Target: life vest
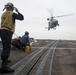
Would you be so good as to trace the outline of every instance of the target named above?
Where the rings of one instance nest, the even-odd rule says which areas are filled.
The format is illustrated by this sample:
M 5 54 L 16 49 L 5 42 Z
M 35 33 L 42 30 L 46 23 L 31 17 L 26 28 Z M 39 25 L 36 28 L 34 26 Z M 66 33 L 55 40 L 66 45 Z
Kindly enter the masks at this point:
M 1 17 L 1 26 L 0 30 L 5 29 L 6 30 L 10 30 L 8 31 L 14 32 L 15 30 L 15 24 L 13 24 L 13 17 L 12 19 L 13 12 L 11 11 L 7 11 L 3 13 Z

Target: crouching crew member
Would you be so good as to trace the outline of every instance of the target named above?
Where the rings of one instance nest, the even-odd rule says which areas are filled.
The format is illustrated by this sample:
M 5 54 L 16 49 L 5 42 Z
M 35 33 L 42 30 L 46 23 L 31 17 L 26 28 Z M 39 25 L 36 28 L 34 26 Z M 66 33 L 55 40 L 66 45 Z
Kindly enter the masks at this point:
M 20 40 L 20 45 L 22 48 L 22 49 L 26 47 L 26 46 L 30 46 L 30 42 L 29 33 L 27 30 Z
M 19 42 L 21 38 L 21 36 L 17 37 L 12 39 L 11 43 L 13 47 L 21 49 L 20 44 L 19 46 Z
M 13 33 L 15 30 L 15 22 L 16 18 L 18 20 L 23 20 L 24 18 L 24 16 L 19 12 L 17 8 L 15 8 L 13 4 L 9 2 L 9 3 L 6 4 L 4 9 L 6 9 L 6 11 L 2 14 L 1 19 L 1 23 L 0 34 L 2 42 L 3 48 L 1 55 L 2 64 L 0 70 L 1 75 L 2 74 L 6 73 L 10 73 L 14 72 L 14 70 L 7 66 L 7 62 L 10 55 L 11 47 L 11 42 Z M 14 8 L 17 13 L 15 13 L 13 12 Z

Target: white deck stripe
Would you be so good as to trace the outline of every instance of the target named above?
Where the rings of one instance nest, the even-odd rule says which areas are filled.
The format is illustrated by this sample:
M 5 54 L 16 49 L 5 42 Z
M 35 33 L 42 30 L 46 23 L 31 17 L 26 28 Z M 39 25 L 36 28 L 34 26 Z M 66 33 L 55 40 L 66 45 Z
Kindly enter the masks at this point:
M 76 48 L 55 48 L 58 49 L 76 49 Z M 32 47 L 33 49 L 36 48 L 48 48 L 48 47 Z M 4 49 L 2 48 L 0 48 L 0 49 Z M 49 49 L 50 48 L 52 47 L 49 47 Z
M 76 49 L 76 48 L 55 48 L 58 49 Z M 34 48 L 49 48 L 47 47 L 31 47 Z M 51 48 L 51 47 L 50 46 L 50 48 Z

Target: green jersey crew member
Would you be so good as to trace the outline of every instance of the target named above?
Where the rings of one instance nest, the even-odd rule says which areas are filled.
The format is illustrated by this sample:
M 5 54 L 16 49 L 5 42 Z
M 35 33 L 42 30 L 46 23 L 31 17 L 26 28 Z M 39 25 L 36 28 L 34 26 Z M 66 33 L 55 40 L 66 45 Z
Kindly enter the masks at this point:
M 24 20 L 24 16 L 19 12 L 17 8 L 15 8 L 13 4 L 9 2 L 9 3 L 6 4 L 4 9 L 6 9 L 6 11 L 2 14 L 1 18 L 1 22 L 0 35 L 2 41 L 3 49 L 1 55 L 2 64 L 0 70 L 1 75 L 2 74 L 7 73 L 11 73 L 15 71 L 7 66 L 8 57 L 10 56 L 11 46 L 11 42 L 12 36 L 15 30 L 15 22 L 16 18 L 18 20 Z M 14 8 L 17 13 L 15 13 L 13 12 Z

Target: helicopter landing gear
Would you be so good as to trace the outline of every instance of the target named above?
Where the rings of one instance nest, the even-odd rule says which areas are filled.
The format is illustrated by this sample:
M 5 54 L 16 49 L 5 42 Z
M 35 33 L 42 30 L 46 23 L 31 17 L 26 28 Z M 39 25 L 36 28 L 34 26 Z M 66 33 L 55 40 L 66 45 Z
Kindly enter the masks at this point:
M 48 30 L 50 30 L 50 28 L 48 26 Z
M 52 28 L 55 30 L 56 30 L 56 27 Z
M 59 27 L 59 24 L 58 25 Z

